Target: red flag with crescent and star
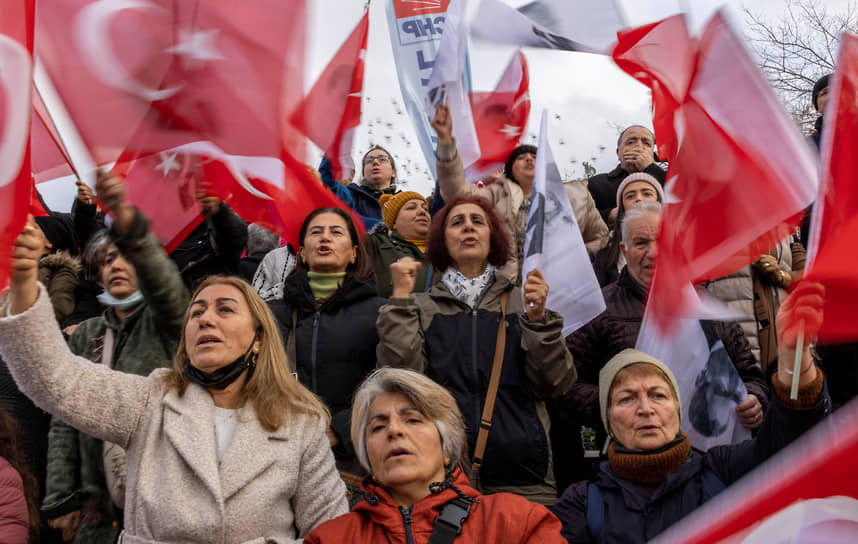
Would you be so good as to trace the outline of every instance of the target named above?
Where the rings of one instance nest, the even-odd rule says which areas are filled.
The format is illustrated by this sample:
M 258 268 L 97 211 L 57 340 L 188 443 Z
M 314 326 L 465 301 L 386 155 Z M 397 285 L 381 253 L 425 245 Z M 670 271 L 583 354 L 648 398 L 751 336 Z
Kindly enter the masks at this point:
M 34 1 L 0 0 L 0 92 L 0 223 L 0 287 L 5 287 L 9 280 L 11 251 L 15 240 L 25 225 L 33 196 L 34 185 L 32 181 L 29 154 L 29 141 L 32 65 Z
M 527 61 L 523 53 L 519 50 L 511 60 L 493 92 L 470 92 L 470 102 L 481 153 L 478 160 L 468 167 L 466 177 L 470 180 L 480 179 L 498 170 L 502 169 L 510 153 L 518 146 L 528 121 L 531 105 L 529 91 L 529 77 Z
M 296 109 L 290 120 L 292 124 L 318 146 L 330 161 L 333 178 L 338 180 L 348 176 L 348 170 L 355 168 L 351 156 L 354 129 L 360 124 L 364 69 L 369 25 L 369 13 L 367 9 L 355 28 L 340 47 L 314 84 L 307 96 Z

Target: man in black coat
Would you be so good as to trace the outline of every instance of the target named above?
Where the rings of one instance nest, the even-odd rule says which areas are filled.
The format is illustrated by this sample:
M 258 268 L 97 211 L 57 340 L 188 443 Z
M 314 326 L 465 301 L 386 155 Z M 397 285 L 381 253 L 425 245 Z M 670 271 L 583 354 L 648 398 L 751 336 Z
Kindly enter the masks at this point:
M 655 163 L 655 139 L 653 133 L 645 127 L 638 125 L 632 125 L 623 130 L 618 139 L 616 153 L 620 162 L 616 168 L 608 173 L 598 174 L 589 179 L 589 189 L 604 221 L 611 229 L 615 223 L 617 215 L 616 198 L 618 187 L 625 177 L 632 173 L 639 172 L 645 172 L 653 176 L 663 185 L 666 177 L 666 172 Z

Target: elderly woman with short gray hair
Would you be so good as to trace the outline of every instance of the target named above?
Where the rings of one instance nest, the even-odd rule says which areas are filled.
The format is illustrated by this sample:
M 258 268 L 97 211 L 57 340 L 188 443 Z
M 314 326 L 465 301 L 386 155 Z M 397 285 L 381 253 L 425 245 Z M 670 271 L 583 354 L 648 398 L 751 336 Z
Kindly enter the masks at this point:
M 483 495 L 473 488 L 463 470 L 468 458 L 464 423 L 454 398 L 443 387 L 419 373 L 403 369 L 383 368 L 372 373 L 356 392 L 352 412 L 351 434 L 359 460 L 370 473 L 361 484 L 361 499 L 350 513 L 320 525 L 304 540 L 309 543 L 337 543 L 347 541 L 367 543 L 389 542 L 390 535 L 407 542 L 433 540 L 445 534 L 450 542 L 464 543 L 475 542 L 512 543 L 533 542 L 562 543 L 559 522 L 545 507 L 508 493 Z

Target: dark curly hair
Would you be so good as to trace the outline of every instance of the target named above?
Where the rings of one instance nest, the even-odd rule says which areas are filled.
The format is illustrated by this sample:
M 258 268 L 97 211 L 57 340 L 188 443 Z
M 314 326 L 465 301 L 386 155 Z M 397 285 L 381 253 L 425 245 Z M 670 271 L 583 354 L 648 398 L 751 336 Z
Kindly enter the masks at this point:
M 458 205 L 467 204 L 473 204 L 479 206 L 484 211 L 490 230 L 490 248 L 488 256 L 488 263 L 498 267 L 502 266 L 510 259 L 510 243 L 503 226 L 491 203 L 485 198 L 473 195 L 459 195 L 450 200 L 434 215 L 430 228 L 427 241 L 427 258 L 436 270 L 443 271 L 453 265 L 445 240 L 446 221 L 452 209 Z

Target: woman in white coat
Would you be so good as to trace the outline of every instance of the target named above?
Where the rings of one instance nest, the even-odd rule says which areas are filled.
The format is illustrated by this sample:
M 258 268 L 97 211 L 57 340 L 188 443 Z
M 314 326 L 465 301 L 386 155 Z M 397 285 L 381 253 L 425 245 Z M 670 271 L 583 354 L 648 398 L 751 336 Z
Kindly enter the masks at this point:
M 0 306 L 0 351 L 21 390 L 42 408 L 84 432 L 126 448 L 127 480 L 125 528 L 119 542 L 137 544 L 203 542 L 231 543 L 297 543 L 319 523 L 347 512 L 344 485 L 339 477 L 325 433 L 329 416 L 323 405 L 288 373 L 282 342 L 270 310 L 248 284 L 236 278 L 214 276 L 203 282 L 193 295 L 172 369 L 160 369 L 145 377 L 116 372 L 72 355 L 64 342 L 44 287 L 37 283 L 38 242 L 31 218 L 13 247 L 11 288 Z M 120 185 L 104 179 L 101 197 L 119 221 L 130 209 Z

